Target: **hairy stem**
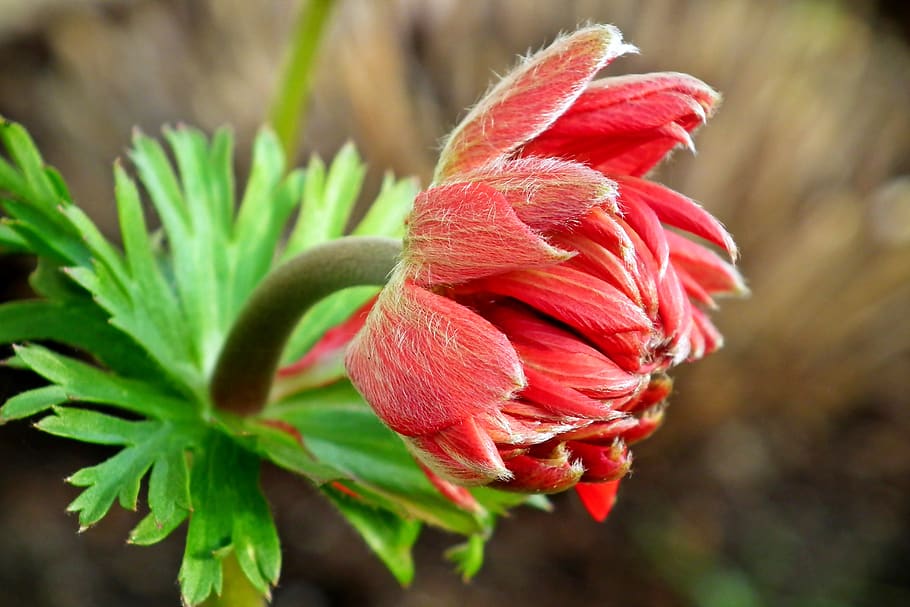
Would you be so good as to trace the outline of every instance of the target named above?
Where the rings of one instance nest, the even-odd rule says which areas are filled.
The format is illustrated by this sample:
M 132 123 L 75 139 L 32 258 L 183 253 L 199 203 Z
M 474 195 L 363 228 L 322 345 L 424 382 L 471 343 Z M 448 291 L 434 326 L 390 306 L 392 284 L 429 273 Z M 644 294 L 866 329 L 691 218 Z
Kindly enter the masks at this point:
M 260 411 L 265 403 L 286 342 L 303 314 L 314 304 L 336 291 L 352 286 L 385 284 L 401 253 L 401 242 L 395 239 L 379 237 L 346 237 L 311 248 L 277 268 L 257 287 L 230 331 L 217 361 L 211 384 L 211 396 L 216 407 L 242 415 L 249 415 Z
M 335 0 L 306 0 L 297 19 L 292 36 L 291 43 L 275 96 L 269 111 L 269 121 L 281 142 L 287 158 L 292 161 L 297 145 L 298 136 L 305 113 L 305 103 L 307 99 L 311 77 L 319 43 Z

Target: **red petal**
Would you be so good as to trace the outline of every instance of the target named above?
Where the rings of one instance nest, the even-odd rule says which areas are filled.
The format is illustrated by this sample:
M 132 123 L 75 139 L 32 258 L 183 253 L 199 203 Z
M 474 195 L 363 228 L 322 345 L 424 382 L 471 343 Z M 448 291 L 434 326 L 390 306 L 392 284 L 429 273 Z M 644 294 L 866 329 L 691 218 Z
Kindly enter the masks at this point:
M 658 278 L 663 277 L 669 263 L 670 252 L 664 229 L 656 213 L 636 195 L 626 195 L 621 190 L 619 202 L 625 222 L 638 234 L 651 252 L 658 265 Z
M 630 445 L 647 438 L 653 434 L 660 426 L 664 420 L 666 406 L 663 404 L 658 404 L 643 412 L 639 418 L 636 426 L 622 433 L 622 437 L 625 442 Z
M 405 437 L 404 441 L 421 463 L 443 478 L 451 480 L 461 485 L 484 485 L 494 480 L 510 478 L 511 474 L 505 466 L 496 446 L 487 432 L 477 424 L 474 418 L 468 418 L 441 431 L 421 437 Z
M 521 398 L 533 402 L 542 408 L 555 414 L 573 418 L 609 419 L 620 416 L 612 408 L 610 403 L 590 398 L 567 386 L 530 367 L 525 367 L 525 373 L 528 379 L 528 384 L 520 394 Z
M 694 307 L 692 311 L 693 323 L 693 333 L 697 333 L 704 341 L 704 348 L 702 356 L 709 354 L 723 346 L 723 336 L 710 320 L 705 313 Z
M 505 196 L 486 184 L 477 182 L 452 184 L 429 189 L 417 196 L 409 223 L 404 264 L 411 279 L 422 285 L 451 285 L 516 269 L 545 266 L 568 258 L 571 254 L 553 247 L 520 220 Z
M 692 233 L 721 247 L 735 260 L 738 254 L 736 245 L 728 232 L 716 218 L 690 198 L 654 182 L 627 176 L 614 177 L 619 184 L 623 197 L 636 196 L 653 209 L 662 222 Z
M 521 358 L 526 369 L 531 367 L 558 382 L 593 398 L 613 399 L 627 396 L 641 388 L 643 377 L 628 373 L 594 348 L 583 342 L 576 336 L 555 326 L 536 315 L 516 305 L 497 304 L 481 310 L 482 314 L 492 322 L 507 335 Z
M 529 157 L 497 163 L 469 176 L 468 179 L 480 180 L 503 194 L 514 209 L 518 217 L 535 231 L 542 232 L 577 223 L 595 206 L 605 206 L 615 210 L 615 184 L 600 173 L 582 164 L 550 158 Z
M 382 292 L 363 329 L 353 341 L 345 360 L 350 379 L 380 417 L 395 431 L 408 436 L 428 435 L 480 414 L 497 412 L 500 405 L 525 385 L 520 360 L 506 337 L 490 323 L 464 306 L 418 287 L 395 276 Z
M 719 98 L 718 94 L 705 84 L 690 76 L 673 73 L 660 73 L 609 78 L 593 82 L 570 109 L 543 134 L 523 148 L 522 153 L 530 155 L 551 155 L 578 160 L 608 174 L 640 176 L 649 171 L 672 149 L 679 144 L 692 148 L 690 132 L 704 122 Z
M 568 454 L 565 448 L 560 445 L 548 458 L 541 458 L 528 455 L 519 455 L 506 461 L 507 466 L 513 474 L 512 480 L 494 483 L 494 487 L 507 490 L 534 493 L 554 493 L 563 491 L 575 485 L 583 473 L 583 469 L 579 463 L 568 459 Z
M 567 444 L 568 449 L 581 461 L 585 471 L 582 477 L 582 482 L 602 482 L 620 479 L 628 473 L 632 463 L 631 452 L 622 440 L 615 440 L 609 445 L 599 445 L 577 441 L 573 441 Z
M 675 267 L 681 268 L 708 293 L 714 294 L 721 293 L 728 293 L 736 295 L 746 295 L 749 291 L 741 275 L 734 266 L 726 262 L 712 251 L 684 236 L 668 231 L 666 235 L 670 248 L 671 259 Z
M 539 270 L 527 270 L 511 272 L 472 284 L 470 288 L 512 297 L 580 331 L 593 339 L 616 333 L 629 332 L 649 332 L 652 327 L 651 322 L 637 305 L 613 286 L 592 276 L 564 266 L 559 265 Z
M 616 480 L 600 483 L 579 483 L 574 487 L 590 516 L 598 522 L 603 522 L 607 518 L 615 503 L 620 480 Z
M 667 374 L 654 374 L 651 377 L 647 388 L 639 394 L 637 398 L 625 404 L 621 409 L 624 411 L 634 413 L 645 410 L 655 405 L 665 401 L 672 391 L 673 381 Z
M 419 465 L 428 479 L 435 488 L 447 499 L 463 510 L 474 513 L 479 513 L 483 511 L 483 508 L 469 490 L 444 479 L 422 464 Z
M 441 182 L 505 157 L 518 147 L 543 131 L 573 103 L 597 72 L 616 57 L 635 48 L 622 43 L 621 33 L 614 26 L 590 26 L 556 41 L 551 46 L 532 56 L 499 82 L 473 109 L 451 134 L 441 155 L 434 181 Z

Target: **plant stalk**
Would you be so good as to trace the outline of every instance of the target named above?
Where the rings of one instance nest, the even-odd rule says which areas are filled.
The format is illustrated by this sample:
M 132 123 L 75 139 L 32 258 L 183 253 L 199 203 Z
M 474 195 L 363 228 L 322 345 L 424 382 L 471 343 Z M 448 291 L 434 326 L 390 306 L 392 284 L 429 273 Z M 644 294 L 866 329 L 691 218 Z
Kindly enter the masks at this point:
M 282 144 L 287 159 L 292 162 L 297 148 L 299 133 L 305 117 L 306 102 L 310 88 L 310 83 L 320 41 L 335 0 L 306 0 L 297 19 L 292 35 L 291 44 L 280 78 L 277 91 L 269 110 L 268 119 Z
M 275 269 L 256 289 L 235 322 L 220 353 L 215 367 L 210 390 L 215 407 L 241 415 L 249 415 L 259 412 L 265 404 L 287 340 L 302 316 L 311 306 L 330 294 L 348 287 L 366 285 L 380 286 L 386 283 L 401 254 L 401 241 L 390 238 L 349 236 L 313 247 Z

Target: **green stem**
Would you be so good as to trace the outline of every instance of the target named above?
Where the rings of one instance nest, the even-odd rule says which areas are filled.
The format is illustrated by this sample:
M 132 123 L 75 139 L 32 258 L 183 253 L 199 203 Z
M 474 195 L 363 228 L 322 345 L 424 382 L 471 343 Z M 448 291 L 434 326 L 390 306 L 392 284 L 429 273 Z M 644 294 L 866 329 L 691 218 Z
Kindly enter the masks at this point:
M 344 288 L 361 285 L 384 285 L 401 254 L 401 242 L 395 239 L 380 237 L 345 237 L 309 249 L 276 269 L 257 287 L 233 326 L 217 361 L 211 385 L 211 396 L 216 407 L 242 415 L 249 415 L 260 411 L 266 402 L 281 355 L 288 338 L 306 310 L 325 297 Z
M 292 36 L 291 45 L 269 113 L 269 121 L 281 142 L 287 159 L 292 160 L 297 147 L 298 137 L 305 113 L 305 102 L 307 98 L 314 63 L 319 43 L 335 0 L 307 0 L 298 17 Z

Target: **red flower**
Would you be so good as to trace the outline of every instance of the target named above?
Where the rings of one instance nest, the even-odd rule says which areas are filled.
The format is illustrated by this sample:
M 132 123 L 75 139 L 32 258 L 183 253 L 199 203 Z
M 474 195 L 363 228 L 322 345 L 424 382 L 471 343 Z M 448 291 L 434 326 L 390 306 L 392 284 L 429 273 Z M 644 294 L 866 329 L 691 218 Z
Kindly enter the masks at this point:
M 452 133 L 441 155 L 433 185 L 417 197 L 409 222 L 403 259 L 347 353 L 346 364 L 351 379 L 382 420 L 401 435 L 421 462 L 441 477 L 465 485 L 485 484 L 527 492 L 556 492 L 583 482 L 581 495 L 595 516 L 606 516 L 619 480 L 632 463 L 628 445 L 649 435 L 660 423 L 671 384 L 664 371 L 678 363 L 699 358 L 721 346 L 721 336 L 697 304 L 712 308 L 715 294 L 745 292 L 743 282 L 734 267 L 709 249 L 664 226 L 693 234 L 736 256 L 735 244 L 719 222 L 689 198 L 641 177 L 677 145 L 692 146 L 690 134 L 712 111 L 719 96 L 703 83 L 687 75 L 666 73 L 591 80 L 612 59 L 632 49 L 610 25 L 582 29 L 535 55 L 497 84 Z

